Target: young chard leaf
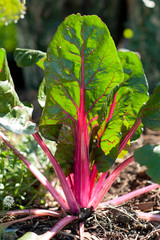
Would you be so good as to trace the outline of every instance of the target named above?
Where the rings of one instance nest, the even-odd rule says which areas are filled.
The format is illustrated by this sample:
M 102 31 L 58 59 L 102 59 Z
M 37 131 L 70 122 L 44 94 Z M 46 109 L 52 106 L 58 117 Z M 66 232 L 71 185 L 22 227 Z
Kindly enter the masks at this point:
M 135 149 L 134 155 L 135 161 L 139 163 L 142 167 L 143 166 L 145 165 L 147 168 L 147 174 L 151 177 L 153 181 L 158 183 L 159 185 L 160 183 L 160 145 L 157 145 L 153 146 L 150 144 L 148 144 L 144 146 L 136 150 Z
M 47 53 L 47 59 L 45 62 L 45 71 L 47 100 L 43 115 L 40 124 L 40 128 L 43 134 L 47 135 L 47 129 L 43 130 L 44 126 L 48 126 L 48 129 L 51 129 L 53 125 L 61 123 L 71 124 L 78 119 L 78 110 L 80 106 L 80 100 L 81 90 L 84 90 L 85 94 L 85 111 L 88 121 L 92 119 L 97 115 L 98 117 L 98 111 L 102 107 L 103 101 L 112 88 L 123 80 L 123 75 L 122 71 L 113 41 L 105 24 L 96 16 L 87 16 L 81 17 L 80 14 L 69 16 L 60 26 L 51 43 L 49 46 Z
M 148 128 L 155 131 L 159 131 L 160 129 L 160 82 L 156 87 L 146 104 L 141 108 L 140 115 L 141 120 L 144 125 Z
M 28 106 L 21 103 L 16 92 L 14 88 L 14 84 L 9 70 L 6 58 L 6 54 L 4 49 L 0 49 L 0 64 L 1 68 L 0 75 L 0 126 L 8 130 L 18 134 L 23 133 L 32 134 L 36 131 L 35 129 L 36 125 L 30 121 L 31 116 L 32 114 L 32 110 L 33 110 L 31 106 Z
M 110 163 L 113 163 L 117 157 L 122 157 L 127 154 L 128 145 L 121 153 L 119 156 L 119 144 L 124 138 L 127 134 L 133 125 L 137 117 L 139 110 L 144 103 L 148 100 L 148 92 L 147 94 L 148 87 L 146 79 L 143 70 L 142 65 L 138 57 L 135 53 L 131 52 L 120 52 L 119 50 L 118 54 L 124 73 L 124 78 L 123 82 L 114 88 L 107 97 L 101 110 L 99 116 L 98 120 L 101 126 L 98 132 L 98 142 L 100 142 L 100 146 L 106 155 L 105 159 L 109 158 L 108 159 Z M 96 165 L 99 171 L 105 171 L 108 169 L 103 167 L 103 161 L 99 161 L 100 157 L 96 162 Z M 140 136 L 142 126 L 140 126 L 131 140 L 134 140 Z
M 41 68 L 44 70 L 44 61 L 46 57 L 46 53 L 43 52 L 38 50 L 24 49 L 17 48 L 14 53 L 14 58 L 16 62 L 19 67 L 25 67 L 32 66 L 30 65 L 36 64 Z

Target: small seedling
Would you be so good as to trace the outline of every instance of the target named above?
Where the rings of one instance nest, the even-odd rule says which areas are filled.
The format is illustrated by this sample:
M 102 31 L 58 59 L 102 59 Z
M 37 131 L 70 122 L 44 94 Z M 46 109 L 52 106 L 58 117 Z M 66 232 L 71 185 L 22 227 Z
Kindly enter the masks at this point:
M 44 70 L 44 79 L 39 89 L 38 100 L 43 110 L 38 129 L 31 120 L 32 106 L 21 104 L 15 91 L 14 86 L 7 63 L 4 50 L 0 49 L 0 125 L 7 130 L 20 134 L 32 134 L 47 156 L 52 164 L 65 196 L 65 198 L 60 195 L 43 174 L 28 161 L 6 138 L 1 132 L 0 137 L 6 144 L 27 166 L 35 176 L 53 196 L 60 206 L 65 217 L 60 220 L 51 230 L 40 236 L 34 234 L 34 239 L 50 239 L 61 229 L 72 221 L 79 220 L 80 236 L 83 240 L 84 226 L 84 220 L 99 207 L 105 208 L 105 205 L 110 203 L 118 205 L 134 197 L 159 187 L 160 179 L 160 151 L 160 147 L 148 145 L 135 151 L 134 155 L 125 160 L 110 174 L 110 168 L 118 158 L 123 158 L 128 152 L 130 142 L 139 138 L 142 132 L 143 125 L 153 130 L 160 130 L 160 84 L 149 98 L 147 81 L 139 58 L 135 53 L 128 51 L 117 51 L 113 40 L 106 25 L 96 16 L 84 16 L 78 15 L 71 15 L 60 25 L 47 50 L 47 54 L 39 51 L 23 49 L 15 49 L 15 60 L 19 66 L 24 67 L 36 64 Z M 156 183 L 132 192 L 106 203 L 100 203 L 119 174 L 134 160 L 148 167 L 147 173 Z M 35 217 L 49 215 L 60 217 L 62 213 L 57 213 L 53 211 L 37 209 L 10 211 L 6 214 L 19 215 L 28 214 Z M 54 157 L 42 138 L 48 139 L 57 143 L 56 151 Z M 28 239 L 25 235 L 20 240 Z

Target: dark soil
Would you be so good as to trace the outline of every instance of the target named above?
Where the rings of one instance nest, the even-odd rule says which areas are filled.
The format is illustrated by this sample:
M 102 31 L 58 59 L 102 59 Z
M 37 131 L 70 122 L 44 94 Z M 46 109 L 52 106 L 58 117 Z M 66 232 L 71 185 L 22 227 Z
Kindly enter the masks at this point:
M 103 240 L 107 239 L 112 240 L 160 240 L 160 223 L 152 222 L 147 222 L 143 220 L 139 220 L 136 215 L 136 210 L 140 210 L 144 212 L 151 212 L 160 213 L 160 188 L 147 193 L 133 199 L 122 205 L 117 207 L 111 206 L 107 206 L 104 211 L 97 209 L 85 222 L 85 240 Z M 111 188 L 105 197 L 104 201 L 106 201 L 134 190 L 148 185 L 152 182 L 150 178 L 146 175 L 145 168 L 140 166 L 136 163 L 132 163 L 126 168 L 116 180 Z M 38 234 L 42 234 L 52 228 L 58 220 L 52 217 L 40 217 L 42 218 L 28 220 L 28 221 L 17 224 L 13 226 L 19 230 L 16 233 L 17 237 L 15 239 L 21 236 L 26 232 L 30 231 L 35 232 Z M 79 239 L 78 230 L 78 222 L 74 222 L 69 225 L 55 236 L 55 237 L 51 239 L 59 240 L 58 239 L 68 240 Z M 140 138 L 139 141 L 132 144 L 129 154 L 132 154 L 133 150 L 134 149 L 147 143 L 160 144 L 160 134 L 147 130 L 147 133 Z M 47 206 L 50 207 L 49 201 Z

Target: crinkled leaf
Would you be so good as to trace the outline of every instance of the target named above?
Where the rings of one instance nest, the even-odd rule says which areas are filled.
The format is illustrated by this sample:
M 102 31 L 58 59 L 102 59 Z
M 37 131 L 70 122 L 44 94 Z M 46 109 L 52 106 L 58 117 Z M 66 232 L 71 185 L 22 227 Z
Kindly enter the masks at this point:
M 35 132 L 35 129 L 36 125 L 30 121 L 33 109 L 32 106 L 28 106 L 21 103 L 16 92 L 15 91 L 13 82 L 10 73 L 5 55 L 4 56 L 5 51 L 2 49 L 0 49 L 0 66 L 2 67 L 0 73 L 0 126 L 1 126 L 10 131 L 14 132 L 18 134 L 22 133 L 31 134 Z
M 139 110 L 144 103 L 148 100 L 148 96 L 147 89 L 148 91 L 148 86 L 143 70 L 142 65 L 138 57 L 135 53 L 131 52 L 118 52 L 118 55 L 123 68 L 124 74 L 124 81 L 120 85 L 115 87 L 109 95 L 108 95 L 100 112 L 100 118 L 99 122 L 101 123 L 100 131 L 99 129 L 98 134 L 99 141 L 101 141 L 100 145 L 102 149 L 108 157 L 109 159 L 113 157 L 114 161 L 117 157 L 123 157 L 127 152 L 129 146 L 129 142 L 120 155 L 118 155 L 119 151 L 119 144 L 123 139 L 133 125 L 137 117 Z M 134 140 L 140 136 L 141 132 L 141 126 L 140 126 L 131 140 Z M 111 119 L 107 120 L 109 116 L 111 109 L 114 100 L 115 102 L 114 110 Z
M 153 181 L 158 183 L 159 185 L 160 183 L 160 145 L 157 145 L 153 146 L 149 144 L 148 144 L 144 146 L 136 150 L 135 149 L 134 155 L 135 161 L 139 163 L 142 166 L 146 166 L 147 168 L 147 174 L 151 177 Z
M 79 117 L 78 113 L 82 102 L 80 102 L 81 96 L 81 92 L 85 92 L 85 101 L 83 102 L 87 120 L 89 127 L 88 133 L 98 124 L 97 120 L 99 111 L 101 108 L 106 97 L 114 87 L 123 81 L 123 73 L 116 49 L 107 27 L 97 16 L 82 16 L 79 14 L 75 15 L 71 15 L 61 24 L 47 50 L 47 58 L 45 62 L 46 96 L 46 101 L 39 127 L 42 134 L 45 138 L 59 139 L 57 126 L 67 125 L 71 128 L 73 136 L 75 136 L 75 127 Z M 64 142 L 58 142 L 56 156 L 57 159 L 62 159 L 71 163 L 67 168 L 72 170 L 73 164 L 74 151 L 73 153 L 74 142 L 70 140 L 71 144 L 67 143 L 68 134 Z M 62 143 L 64 143 L 69 152 L 67 156 L 66 151 L 62 151 Z
M 146 103 L 149 98 L 148 89 L 148 83 L 144 73 L 142 64 L 138 57 L 136 53 L 127 51 L 125 52 L 118 51 L 118 55 L 122 64 L 122 65 L 124 72 L 124 84 L 121 86 L 131 88 L 133 92 L 132 95 L 132 99 L 131 108 L 129 112 L 130 113 L 126 115 L 126 119 L 131 127 L 135 121 L 136 118 L 140 109 L 143 105 L 145 103 Z M 131 140 L 135 140 L 140 137 L 140 136 L 142 132 L 142 125 L 140 125 L 140 126 L 135 133 L 131 139 Z
M 122 133 L 124 133 L 124 123 L 126 126 L 126 120 L 125 118 L 126 114 L 130 108 L 130 106 L 132 99 L 132 90 L 127 88 L 122 88 L 118 90 L 117 99 L 117 103 L 116 103 L 112 117 L 109 121 L 105 127 L 104 132 L 101 137 L 101 128 L 98 132 L 98 136 L 100 137 L 100 146 L 107 156 L 110 161 L 110 159 L 114 160 L 116 159 L 119 153 L 119 143 L 123 136 Z M 103 125 L 102 128 L 103 130 Z
M 24 49 L 17 48 L 14 53 L 14 58 L 16 62 L 19 67 L 26 67 L 30 66 L 34 64 L 37 64 L 40 68 L 44 69 L 44 61 L 46 57 L 46 53 L 43 52 L 38 50 Z
M 96 116 L 98 116 L 98 112 L 102 106 L 104 100 L 114 86 L 118 84 L 122 81 L 123 77 L 122 69 L 117 55 L 114 43 L 105 24 L 96 16 L 82 16 L 78 14 L 76 15 L 71 15 L 65 19 L 58 29 L 52 41 L 49 46 L 47 53 L 47 59 L 45 63 L 46 92 L 47 96 L 46 103 L 42 118 L 41 117 L 40 128 L 42 133 L 46 138 L 53 125 L 64 123 L 73 126 L 73 122 L 78 120 L 77 111 L 80 105 L 80 88 L 85 88 L 85 109 L 88 121 L 92 119 Z
M 140 112 L 140 117 L 143 124 L 148 128 L 155 131 L 159 131 L 160 129 L 160 83 L 159 83 L 153 92 L 148 101 L 142 108 Z

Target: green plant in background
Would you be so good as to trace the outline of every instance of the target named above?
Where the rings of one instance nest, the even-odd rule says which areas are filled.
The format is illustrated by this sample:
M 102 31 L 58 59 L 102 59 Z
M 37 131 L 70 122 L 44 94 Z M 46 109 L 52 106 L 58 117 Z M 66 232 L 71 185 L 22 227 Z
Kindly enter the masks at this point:
M 46 191 L 40 191 L 40 186 L 38 180 L 32 175 L 28 169 L 16 155 L 8 148 L 1 142 L 0 149 L 0 208 L 2 208 L 3 199 L 8 195 L 14 196 L 15 202 L 15 207 L 25 208 L 33 204 L 36 198 L 39 204 L 40 204 L 44 198 Z M 18 137 L 14 135 L 9 134 L 11 140 L 13 144 L 16 142 L 18 150 L 32 162 L 39 169 L 44 173 L 48 175 L 52 173 L 50 171 L 51 165 L 49 161 L 44 153 L 36 142 L 32 136 L 25 135 Z M 52 152 L 54 153 L 55 149 L 55 145 L 48 141 Z
M 13 22 L 17 23 L 17 22 L 20 18 L 24 18 L 25 12 L 26 14 L 25 0 L 21 1 L 22 0 L 1 0 L 0 9 L 0 20 L 3 24 L 7 25 Z
M 0 47 L 1 47 L 5 48 L 7 52 L 13 52 L 17 45 L 17 35 L 16 37 L 17 32 L 15 23 L 17 23 L 20 18 L 23 19 L 26 12 L 26 10 L 25 1 L 17 0 L 1 0 L 0 3 Z
M 131 4 L 129 14 L 131 27 L 134 32 L 134 34 L 132 38 L 129 43 L 128 47 L 134 51 L 138 51 L 140 54 L 144 69 L 149 82 L 149 86 L 150 86 L 149 92 L 152 93 L 156 85 L 159 81 L 160 77 L 160 41 L 160 1 L 156 0 L 152 1 L 145 0 L 143 1 L 138 1 L 132 2 L 132 1 L 128 4 Z

